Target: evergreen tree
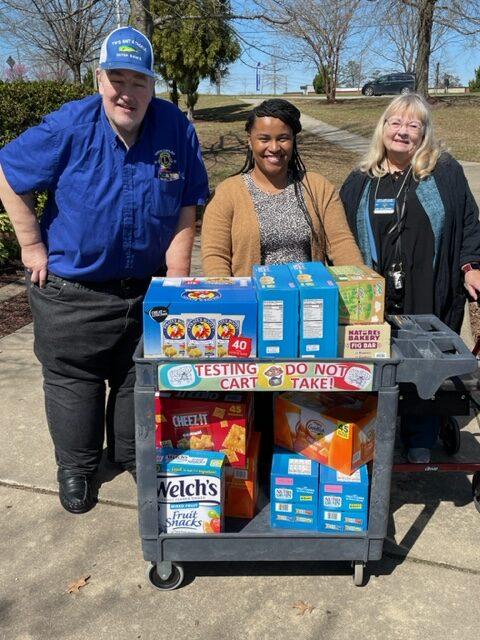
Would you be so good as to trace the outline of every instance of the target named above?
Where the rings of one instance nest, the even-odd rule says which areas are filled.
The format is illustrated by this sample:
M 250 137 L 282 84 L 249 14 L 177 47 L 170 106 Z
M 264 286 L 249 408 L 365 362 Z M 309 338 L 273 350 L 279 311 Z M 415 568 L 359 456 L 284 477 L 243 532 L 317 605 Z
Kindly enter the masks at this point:
M 479 67 L 475 69 L 475 77 L 473 80 L 469 81 L 469 90 L 472 92 L 479 92 L 480 90 L 480 67 Z
M 173 5 L 157 0 L 152 0 L 151 7 L 154 18 L 153 44 L 155 55 L 157 70 L 172 88 L 171 100 L 178 104 L 178 89 L 187 95 L 187 107 L 189 119 L 193 119 L 195 105 L 198 98 L 197 89 L 201 79 L 214 76 L 217 70 L 236 60 L 240 54 L 240 46 L 228 23 L 228 16 L 230 12 L 230 2 L 226 0 L 179 0 Z

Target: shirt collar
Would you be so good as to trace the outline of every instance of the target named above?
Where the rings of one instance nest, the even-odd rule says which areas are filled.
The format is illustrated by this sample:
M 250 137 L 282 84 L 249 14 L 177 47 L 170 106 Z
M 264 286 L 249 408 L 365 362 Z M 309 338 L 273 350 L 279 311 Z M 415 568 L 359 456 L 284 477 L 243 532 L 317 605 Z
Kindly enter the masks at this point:
M 106 114 L 106 113 L 102 102 L 101 111 L 101 118 L 108 141 L 112 147 L 117 147 L 119 146 L 125 150 L 125 145 L 115 132 Z M 135 143 L 136 144 L 145 138 L 150 135 L 151 123 L 152 120 L 151 116 L 153 107 L 152 106 L 152 102 L 150 102 L 140 128 L 139 134 Z

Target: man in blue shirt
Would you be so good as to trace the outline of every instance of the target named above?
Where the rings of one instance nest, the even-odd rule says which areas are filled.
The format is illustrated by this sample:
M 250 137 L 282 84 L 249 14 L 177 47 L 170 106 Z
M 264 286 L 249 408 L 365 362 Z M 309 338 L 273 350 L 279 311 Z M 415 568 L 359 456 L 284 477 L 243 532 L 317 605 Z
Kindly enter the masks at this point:
M 130 26 L 114 30 L 103 42 L 97 74 L 99 95 L 68 103 L 0 150 L 0 196 L 14 226 L 26 268 L 29 298 L 34 320 L 35 352 L 42 365 L 47 419 L 55 447 L 61 505 L 72 513 L 85 513 L 95 504 L 91 481 L 101 458 L 106 422 L 109 459 L 134 472 L 135 464 L 133 392 L 134 374 L 132 356 L 142 331 L 142 300 L 152 275 L 188 276 L 194 235 L 196 205 L 204 202 L 208 193 L 207 178 L 194 128 L 173 104 L 154 98 L 153 51 L 147 37 Z M 48 190 L 48 201 L 39 226 L 35 212 L 33 191 Z M 110 388 L 105 412 L 105 380 Z

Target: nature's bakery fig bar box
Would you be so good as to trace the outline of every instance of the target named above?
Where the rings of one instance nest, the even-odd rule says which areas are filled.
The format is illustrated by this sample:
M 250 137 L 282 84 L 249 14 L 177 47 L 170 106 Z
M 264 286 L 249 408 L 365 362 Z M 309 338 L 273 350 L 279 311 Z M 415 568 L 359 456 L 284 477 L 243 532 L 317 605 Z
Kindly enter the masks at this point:
M 338 286 L 339 296 L 339 323 L 344 325 L 359 324 L 382 323 L 384 318 L 385 281 L 383 277 L 367 266 L 336 266 L 328 268 Z
M 348 325 L 339 327 L 339 356 L 345 358 L 389 358 L 391 350 L 390 344 L 391 338 L 391 326 L 387 323 L 381 324 Z

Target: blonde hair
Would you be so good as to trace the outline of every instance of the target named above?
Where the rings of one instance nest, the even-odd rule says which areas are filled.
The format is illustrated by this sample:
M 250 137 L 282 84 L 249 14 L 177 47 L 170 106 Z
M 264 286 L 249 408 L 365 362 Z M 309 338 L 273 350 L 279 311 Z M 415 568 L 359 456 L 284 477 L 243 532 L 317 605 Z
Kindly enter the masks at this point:
M 386 156 L 386 151 L 383 141 L 383 134 L 386 120 L 393 115 L 403 113 L 420 121 L 423 127 L 422 131 L 423 135 L 422 141 L 411 160 L 411 165 L 414 178 L 420 180 L 429 176 L 432 172 L 440 155 L 444 150 L 443 144 L 436 140 L 434 135 L 429 106 L 422 96 L 414 93 L 401 95 L 392 100 L 381 116 L 374 131 L 369 148 L 359 165 L 361 171 L 375 177 L 382 177 L 388 172 L 382 166 Z

